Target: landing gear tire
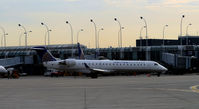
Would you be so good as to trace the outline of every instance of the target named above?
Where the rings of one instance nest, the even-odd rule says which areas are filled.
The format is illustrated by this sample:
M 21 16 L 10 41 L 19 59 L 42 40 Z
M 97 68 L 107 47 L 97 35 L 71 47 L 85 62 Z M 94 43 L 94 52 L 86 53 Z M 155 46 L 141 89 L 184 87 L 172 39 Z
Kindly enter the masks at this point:
M 157 75 L 157 77 L 160 77 L 160 74 L 162 73 L 158 72 Z
M 91 75 L 91 78 L 98 78 L 98 74 L 96 73 L 91 73 L 90 77 Z

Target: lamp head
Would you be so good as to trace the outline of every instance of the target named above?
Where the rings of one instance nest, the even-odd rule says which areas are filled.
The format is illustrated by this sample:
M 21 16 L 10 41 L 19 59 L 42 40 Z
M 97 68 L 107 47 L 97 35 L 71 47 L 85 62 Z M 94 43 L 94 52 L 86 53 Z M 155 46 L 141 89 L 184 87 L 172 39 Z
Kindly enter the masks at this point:
M 117 21 L 117 18 L 114 18 L 115 21 Z
M 92 18 L 91 20 L 90 18 L 90 22 L 93 22 Z
M 186 15 L 182 15 L 182 18 L 186 17 L 184 16 Z
M 18 24 L 18 26 L 21 26 L 21 24 Z
M 42 23 L 41 21 L 41 25 L 44 25 L 43 21 Z
M 70 22 L 66 21 L 67 24 Z
M 143 19 L 142 15 L 140 18 L 141 19 Z

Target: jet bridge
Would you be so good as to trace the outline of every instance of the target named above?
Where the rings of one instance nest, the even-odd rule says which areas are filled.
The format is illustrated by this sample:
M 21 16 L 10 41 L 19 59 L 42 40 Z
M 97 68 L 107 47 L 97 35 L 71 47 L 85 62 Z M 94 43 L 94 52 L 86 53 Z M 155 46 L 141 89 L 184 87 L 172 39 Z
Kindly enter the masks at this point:
M 23 64 L 33 64 L 33 60 L 32 56 L 27 56 L 23 57 L 17 56 L 19 57 L 7 58 L 0 59 L 0 65 L 4 66 L 5 67 L 15 66 Z

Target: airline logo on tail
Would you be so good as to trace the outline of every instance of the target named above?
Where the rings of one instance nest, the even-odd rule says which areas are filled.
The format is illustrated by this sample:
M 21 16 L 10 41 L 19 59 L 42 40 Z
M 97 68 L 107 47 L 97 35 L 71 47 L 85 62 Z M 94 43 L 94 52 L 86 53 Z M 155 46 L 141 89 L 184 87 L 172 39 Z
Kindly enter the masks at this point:
M 79 60 L 80 59 L 85 59 L 83 51 L 81 48 L 79 43 L 77 43 L 78 51 Z
M 38 47 L 34 47 L 33 50 L 36 50 L 42 62 L 52 61 L 56 61 L 55 57 L 44 47 L 40 46 Z
M 42 60 L 43 62 L 50 61 L 56 61 L 56 60 L 48 51 L 43 55 Z

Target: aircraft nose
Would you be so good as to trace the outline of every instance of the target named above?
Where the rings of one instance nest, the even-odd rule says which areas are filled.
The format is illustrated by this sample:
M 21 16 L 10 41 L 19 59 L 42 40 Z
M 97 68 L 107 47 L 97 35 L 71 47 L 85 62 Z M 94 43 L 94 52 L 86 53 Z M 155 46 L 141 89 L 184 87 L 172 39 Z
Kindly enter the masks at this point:
M 4 67 L 0 67 L 0 72 L 2 73 L 6 73 L 7 71 Z
M 165 67 L 163 65 L 162 67 L 162 71 L 166 72 L 167 71 L 169 70 Z

